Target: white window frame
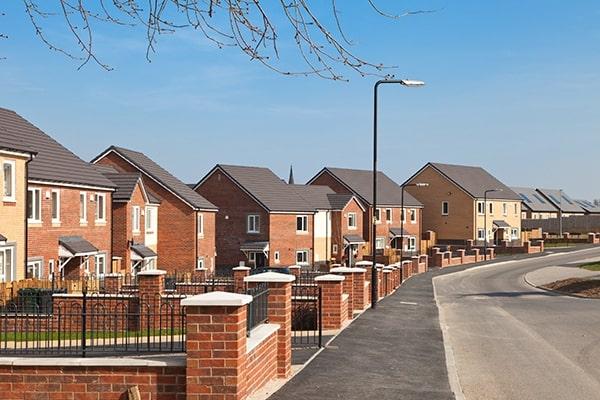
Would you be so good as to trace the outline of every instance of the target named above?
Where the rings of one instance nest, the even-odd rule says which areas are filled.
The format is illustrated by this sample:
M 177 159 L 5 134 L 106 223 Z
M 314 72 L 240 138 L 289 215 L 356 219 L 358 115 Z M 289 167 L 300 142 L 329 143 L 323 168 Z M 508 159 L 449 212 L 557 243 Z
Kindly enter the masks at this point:
M 200 238 L 204 237 L 204 216 L 202 213 L 198 213 L 197 216 L 197 236 Z
M 0 247 L 0 262 L 2 262 L 4 271 L 4 275 L 0 277 L 0 282 L 9 282 L 15 279 L 16 271 L 15 259 L 16 257 L 16 247 L 12 245 Z M 7 252 L 10 252 L 10 258 L 7 258 Z M 7 262 L 10 259 L 10 264 L 7 268 Z
M 106 222 L 106 194 L 104 193 L 96 193 L 96 217 L 95 221 L 98 222 L 103 223 L 101 222 Z M 102 210 L 102 214 L 102 218 L 100 218 L 100 210 Z M 102 209 L 100 207 L 100 203 L 102 203 Z M 102 197 L 102 202 L 100 200 Z
M 106 273 L 107 268 L 106 263 L 106 254 L 102 253 L 100 254 L 95 255 L 94 262 L 95 263 L 94 267 L 96 276 L 100 277 L 104 276 L 107 272 Z M 103 272 L 100 272 L 99 267 L 99 260 L 102 259 L 103 261 Z
M 477 214 L 481 216 L 485 215 L 485 205 L 483 201 L 478 201 L 477 204 Z
M 280 262 L 280 253 L 279 251 L 275 251 L 274 254 L 274 259 L 275 263 L 279 264 Z
M 11 160 L 3 160 L 2 171 L 3 185 L 2 189 L 3 193 L 3 202 L 16 202 L 16 165 L 15 161 Z M 6 177 L 4 171 L 5 166 L 10 166 L 10 195 L 6 195 Z
M 256 214 L 251 214 L 247 216 L 247 233 L 251 233 L 253 234 L 260 233 L 260 215 Z M 252 225 L 251 223 L 252 220 Z
M 90 256 L 86 257 L 83 263 L 82 263 L 85 273 L 89 273 L 90 272 L 89 261 L 89 257 Z
M 376 209 L 375 210 L 375 222 L 377 223 L 381 223 L 381 210 L 382 209 L 378 208 Z
M 493 202 L 489 202 L 489 214 L 492 215 L 494 214 L 494 211 Z
M 519 229 L 517 228 L 511 228 L 511 238 L 512 240 L 516 240 L 520 238 Z
M 256 259 L 256 252 L 249 252 L 248 254 L 248 258 L 249 262 L 251 262 L 255 263 Z
M 140 221 L 141 217 L 141 211 L 139 206 L 132 206 L 132 229 L 133 233 L 140 233 L 141 225 Z
M 80 192 L 79 201 L 79 206 L 80 224 L 87 224 L 87 216 L 88 201 L 87 192 Z M 82 213 L 82 204 L 83 206 L 83 216 Z
M 477 231 L 477 240 L 485 240 L 485 229 L 481 228 L 480 227 Z
M 337 254 L 338 252 L 338 244 L 333 244 L 332 247 L 332 253 Z
M 507 203 L 503 203 L 503 216 L 508 216 L 508 205 Z
M 304 234 L 308 233 L 309 229 L 309 226 L 308 215 L 297 215 L 296 218 L 296 233 L 300 234 Z M 298 225 L 300 222 L 300 229 L 298 229 Z
M 393 210 L 390 208 L 386 208 L 385 213 L 386 211 L 386 222 L 388 223 L 392 223 L 393 221 Z M 388 211 L 389 213 L 389 219 L 388 216 Z
M 50 259 L 49 261 L 48 259 L 48 277 L 50 280 L 54 276 L 55 270 L 55 261 L 54 259 Z
M 376 237 L 376 250 L 384 250 L 386 247 L 386 238 L 384 237 Z
M 442 201 L 442 208 L 441 212 L 442 216 L 448 216 L 449 214 L 450 209 L 450 205 L 448 201 Z
M 145 232 L 148 233 L 153 233 L 154 231 L 154 225 L 153 227 L 154 221 L 153 222 L 154 212 L 154 207 L 145 207 Z
M 410 216 L 410 220 L 411 224 L 416 224 L 417 222 L 417 210 L 415 209 L 411 209 L 409 210 Z
M 309 265 L 309 251 L 307 250 L 297 250 L 296 253 L 296 264 L 299 265 Z M 302 256 L 300 260 L 299 255 L 301 255 Z
M 409 251 L 415 251 L 416 249 L 416 238 L 411 236 L 411 237 L 408 238 L 407 249 Z
M 196 270 L 199 270 L 204 268 L 205 261 L 204 257 L 198 257 L 196 263 Z
M 32 260 L 34 261 L 29 261 L 27 262 L 26 271 L 26 275 L 32 278 L 38 279 L 42 279 L 43 275 L 43 269 L 44 265 L 43 260 Z M 31 267 L 32 269 L 33 273 L 29 274 L 28 273 Z
M 351 230 L 356 230 L 357 228 L 357 213 L 355 212 L 349 212 L 348 215 L 348 229 Z M 352 221 L 353 223 L 350 222 Z
M 60 223 L 61 219 L 61 193 L 60 189 L 52 189 L 51 192 L 51 222 L 54 223 Z M 56 213 L 57 211 L 56 217 L 54 216 L 53 201 L 53 197 L 56 193 Z
M 30 218 L 28 214 L 28 222 L 33 223 L 41 223 L 42 221 L 41 192 L 41 188 L 28 188 L 27 203 L 31 197 L 32 205 L 32 210 L 33 216 Z M 37 193 L 37 198 L 38 200 L 36 205 L 35 201 L 35 197 L 34 193 Z M 31 191 L 31 196 L 29 195 Z M 37 218 L 35 217 L 37 213 Z
M 515 203 L 514 206 L 514 214 L 517 215 L 519 214 L 518 203 Z

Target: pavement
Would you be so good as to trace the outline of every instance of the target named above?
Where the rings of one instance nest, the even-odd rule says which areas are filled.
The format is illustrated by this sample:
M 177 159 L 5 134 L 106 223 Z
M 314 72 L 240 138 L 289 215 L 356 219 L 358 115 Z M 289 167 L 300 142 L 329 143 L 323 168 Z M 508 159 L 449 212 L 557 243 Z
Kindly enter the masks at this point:
M 434 277 L 434 284 L 444 333 L 452 356 L 462 394 L 466 400 L 509 399 L 600 399 L 600 300 L 576 298 L 537 289 L 526 283 L 524 278 L 539 269 L 543 281 L 553 273 L 567 267 L 571 268 L 570 275 L 575 272 L 574 266 L 591 258 L 600 256 L 600 247 L 576 251 L 556 252 L 549 256 L 526 258 L 473 268 Z
M 600 277 L 600 272 L 586 270 L 572 265 L 570 266 L 554 266 L 538 269 L 525 274 L 524 278 L 526 282 L 535 287 L 540 287 L 549 283 L 571 278 L 582 278 L 587 279 Z

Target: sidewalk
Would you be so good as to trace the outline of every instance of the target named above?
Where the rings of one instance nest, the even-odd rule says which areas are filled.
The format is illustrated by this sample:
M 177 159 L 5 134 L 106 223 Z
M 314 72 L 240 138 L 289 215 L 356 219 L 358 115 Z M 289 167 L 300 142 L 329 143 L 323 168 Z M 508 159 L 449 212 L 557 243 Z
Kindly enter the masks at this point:
M 431 272 L 416 276 L 404 283 L 396 293 L 380 302 L 376 310 L 369 310 L 343 332 L 310 364 L 269 399 L 275 400 L 358 399 L 395 400 L 399 399 L 430 400 L 455 399 L 448 382 L 442 333 L 439 326 L 437 306 L 434 299 Z
M 581 278 L 586 279 L 600 276 L 599 272 L 591 271 L 576 267 L 552 266 L 539 269 L 531 272 L 525 275 L 526 282 L 535 287 L 539 287 L 554 282 L 571 278 Z

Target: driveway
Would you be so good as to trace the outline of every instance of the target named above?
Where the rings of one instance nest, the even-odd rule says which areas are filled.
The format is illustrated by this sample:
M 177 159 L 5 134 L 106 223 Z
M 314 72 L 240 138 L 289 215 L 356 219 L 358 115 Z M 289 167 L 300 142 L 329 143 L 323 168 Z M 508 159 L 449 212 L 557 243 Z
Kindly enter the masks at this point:
M 445 333 L 446 343 L 452 350 L 462 391 L 467 400 L 498 399 L 600 399 L 600 300 L 581 299 L 563 296 L 533 288 L 522 279 L 529 272 L 549 266 L 574 266 L 577 262 L 600 256 L 600 249 L 594 248 L 576 252 L 558 253 L 547 257 L 526 259 L 486 266 L 438 276 L 433 279 L 440 315 L 440 323 Z

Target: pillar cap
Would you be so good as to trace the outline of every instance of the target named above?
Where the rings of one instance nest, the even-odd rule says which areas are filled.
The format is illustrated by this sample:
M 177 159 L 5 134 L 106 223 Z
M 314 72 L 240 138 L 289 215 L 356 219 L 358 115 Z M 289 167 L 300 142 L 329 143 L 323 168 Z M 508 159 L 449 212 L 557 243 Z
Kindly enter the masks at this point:
M 300 269 L 303 267 L 299 265 L 292 265 L 287 267 L 289 269 Z
M 251 270 L 251 268 L 246 266 L 240 266 L 232 268 L 233 271 L 247 271 Z
M 332 273 L 361 273 L 366 272 L 366 269 L 362 268 L 339 267 L 338 267 L 334 268 L 333 268 L 329 271 Z
M 373 263 L 371 261 L 363 260 L 355 263 L 356 266 L 372 266 Z
M 212 292 L 186 298 L 180 301 L 182 306 L 242 306 L 250 303 L 253 299 L 251 295 L 247 295 L 218 291 Z
M 345 277 L 341 275 L 326 274 L 328 275 L 323 275 L 315 277 L 314 280 L 316 282 L 341 282 L 345 280 Z
M 155 270 L 149 270 L 141 271 L 136 275 L 140 276 L 159 276 L 166 275 L 167 272 L 165 270 L 161 270 L 157 269 Z
M 107 273 L 109 274 L 105 274 L 104 277 L 121 277 L 124 275 L 121 273 Z
M 295 281 L 297 279 L 294 275 L 275 272 L 267 272 L 248 276 L 244 278 L 244 282 L 264 282 L 283 283 L 287 283 Z

